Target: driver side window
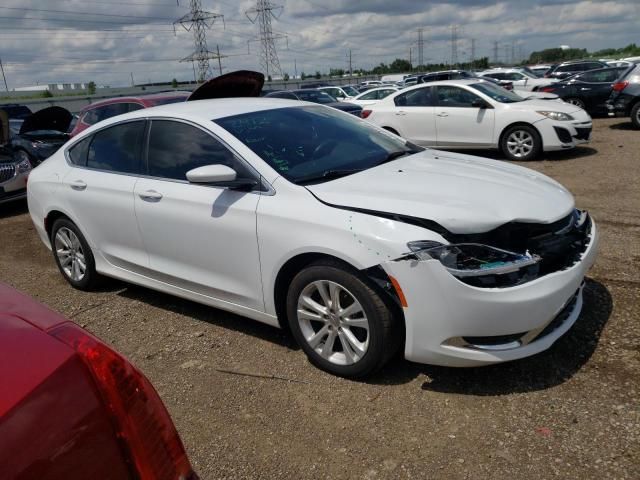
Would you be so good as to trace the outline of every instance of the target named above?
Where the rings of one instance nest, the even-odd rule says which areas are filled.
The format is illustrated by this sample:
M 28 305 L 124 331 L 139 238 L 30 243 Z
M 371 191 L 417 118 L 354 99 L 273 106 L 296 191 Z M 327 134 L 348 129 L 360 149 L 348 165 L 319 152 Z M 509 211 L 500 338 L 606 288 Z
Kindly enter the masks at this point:
M 476 101 L 480 100 L 480 98 L 474 94 L 464 89 L 454 86 L 438 86 L 437 91 L 438 105 L 442 107 L 468 108 L 472 108 L 472 104 Z
M 168 120 L 152 120 L 149 141 L 147 167 L 148 175 L 161 178 L 180 180 L 186 180 L 186 173 L 192 169 L 207 165 L 218 164 L 233 168 L 237 173 L 238 178 L 249 178 L 253 176 L 249 171 L 234 155 L 227 147 L 211 135 L 197 127 L 180 122 Z
M 434 105 L 432 95 L 433 87 L 426 87 L 406 92 L 405 94 L 397 96 L 394 100 L 396 106 L 419 107 L 426 107 Z

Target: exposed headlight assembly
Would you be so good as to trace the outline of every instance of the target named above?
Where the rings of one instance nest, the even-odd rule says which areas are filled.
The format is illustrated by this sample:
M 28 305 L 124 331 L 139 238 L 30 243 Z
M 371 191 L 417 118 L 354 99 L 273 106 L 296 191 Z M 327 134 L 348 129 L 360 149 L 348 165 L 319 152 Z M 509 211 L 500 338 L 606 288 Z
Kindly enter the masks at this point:
M 539 268 L 541 257 L 527 253 L 521 254 L 481 244 L 467 243 L 444 245 L 430 241 L 414 241 L 407 244 L 413 255 L 419 260 L 437 259 L 453 275 L 460 280 L 471 285 L 482 287 L 503 287 L 517 285 L 536 278 Z
M 19 174 L 20 173 L 24 173 L 30 171 L 32 168 L 31 163 L 27 160 L 26 159 L 19 162 L 16 167 Z
M 574 120 L 574 117 L 568 114 L 562 113 L 563 112 L 549 111 L 539 111 L 535 112 L 546 117 L 553 120 L 560 121 L 570 121 Z

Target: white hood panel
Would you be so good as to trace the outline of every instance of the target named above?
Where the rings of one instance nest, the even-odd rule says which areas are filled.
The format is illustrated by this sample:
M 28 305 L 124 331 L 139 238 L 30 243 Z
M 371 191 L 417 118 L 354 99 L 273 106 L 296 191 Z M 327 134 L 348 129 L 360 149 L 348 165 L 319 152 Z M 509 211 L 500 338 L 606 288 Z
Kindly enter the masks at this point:
M 411 216 L 434 221 L 453 233 L 484 233 L 509 222 L 551 223 L 569 214 L 574 208 L 574 197 L 557 182 L 537 172 L 503 162 L 466 155 L 428 150 L 362 172 L 328 182 L 306 187 L 321 200 L 333 205 Z

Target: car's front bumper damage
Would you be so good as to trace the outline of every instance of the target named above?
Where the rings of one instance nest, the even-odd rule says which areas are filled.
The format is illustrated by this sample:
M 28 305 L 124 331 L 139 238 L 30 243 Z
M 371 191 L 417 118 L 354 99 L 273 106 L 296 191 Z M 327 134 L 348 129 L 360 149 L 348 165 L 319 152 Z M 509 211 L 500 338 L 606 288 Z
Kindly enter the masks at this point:
M 595 261 L 598 243 L 598 233 L 594 222 L 590 222 L 585 249 L 574 264 L 522 284 L 504 288 L 483 288 L 464 283 L 455 277 L 436 259 L 418 260 L 409 256 L 383 263 L 382 267 L 397 283 L 406 302 L 404 312 L 406 331 L 405 356 L 408 360 L 423 363 L 461 367 L 485 365 L 527 357 L 547 349 L 576 322 L 582 307 L 582 290 L 585 274 Z

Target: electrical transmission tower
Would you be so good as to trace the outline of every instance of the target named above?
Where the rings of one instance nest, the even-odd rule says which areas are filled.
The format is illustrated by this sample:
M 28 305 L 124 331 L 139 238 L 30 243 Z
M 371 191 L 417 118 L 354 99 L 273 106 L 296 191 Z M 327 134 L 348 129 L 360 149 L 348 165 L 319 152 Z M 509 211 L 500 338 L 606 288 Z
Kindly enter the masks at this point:
M 423 35 L 424 29 L 420 27 L 417 31 L 418 35 L 417 48 L 418 46 L 418 68 L 421 68 L 424 64 L 424 40 Z
M 201 82 L 211 75 L 211 71 L 209 63 L 209 59 L 217 59 L 220 65 L 220 59 L 226 56 L 220 55 L 219 50 L 215 53 L 208 50 L 206 39 L 206 29 L 210 29 L 218 18 L 224 20 L 224 16 L 216 13 L 208 12 L 202 10 L 201 0 L 190 0 L 190 4 L 191 12 L 185 15 L 174 22 L 174 27 L 179 24 L 188 31 L 194 31 L 195 51 L 190 55 L 180 60 L 180 62 L 197 62 L 198 66 L 198 81 Z
M 282 13 L 283 7 L 278 5 L 273 4 L 268 0 L 257 0 L 255 7 L 248 10 L 244 13 L 251 22 L 259 25 L 259 37 L 253 41 L 261 41 L 260 62 L 261 66 L 267 77 L 274 75 L 282 77 L 282 72 L 275 45 L 275 40 L 283 38 L 288 40 L 286 35 L 273 32 L 271 23 L 273 19 L 278 19 Z
M 454 66 L 458 64 L 458 25 L 451 25 L 451 65 Z

